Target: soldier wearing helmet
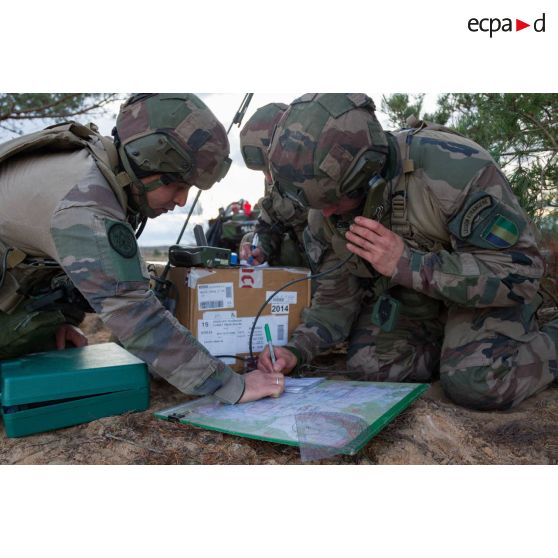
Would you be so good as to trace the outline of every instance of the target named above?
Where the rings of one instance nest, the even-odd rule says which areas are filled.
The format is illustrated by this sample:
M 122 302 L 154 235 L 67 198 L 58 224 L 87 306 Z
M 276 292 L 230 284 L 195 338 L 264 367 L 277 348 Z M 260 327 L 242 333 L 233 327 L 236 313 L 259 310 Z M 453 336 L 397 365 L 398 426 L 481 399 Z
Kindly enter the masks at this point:
M 224 402 L 234 403 L 280 393 L 283 388 L 283 377 L 256 371 L 242 377 L 214 357 L 162 306 L 149 288 L 149 276 L 137 246 L 135 230 L 144 220 L 185 205 L 190 187 L 207 189 L 224 177 L 230 164 L 228 139 L 224 128 L 205 104 L 193 94 L 142 94 L 133 96 L 121 107 L 113 133 L 115 142 L 99 135 L 94 125 L 84 126 L 71 121 L 0 145 L 0 338 L 0 360 L 32 352 L 65 347 L 66 341 L 79 347 L 88 342 L 77 327 L 84 314 L 77 306 L 95 311 L 124 347 L 146 362 L 152 371 L 185 393 L 198 395 L 213 394 Z
M 261 212 L 255 229 L 259 242 L 251 254 L 253 261 L 259 264 L 266 261 L 273 266 L 307 266 L 308 264 L 304 255 L 303 232 L 307 224 L 307 209 L 281 196 L 272 186 L 267 156 L 267 151 L 273 131 L 287 107 L 284 103 L 270 103 L 259 108 L 247 122 L 240 133 L 240 143 L 242 156 L 247 167 L 253 170 L 263 171 L 265 178 L 265 195 L 259 202 Z M 241 258 L 244 246 L 250 247 L 254 233 L 248 233 L 241 242 Z
M 337 342 L 349 340 L 347 366 L 368 381 L 429 381 L 439 373 L 444 392 L 459 405 L 485 410 L 510 408 L 548 385 L 557 377 L 558 320 L 539 329 L 535 313 L 540 301 L 538 289 L 544 266 L 536 242 L 536 233 L 502 173 L 486 150 L 472 141 L 441 126 L 415 120 L 408 129 L 386 134 L 376 119 L 373 100 L 362 94 L 307 94 L 292 103 L 276 129 L 268 152 L 274 185 L 284 197 L 311 209 L 305 240 L 308 254 L 321 271 L 340 266 L 320 280 L 311 307 L 285 348 L 276 348 L 277 364 L 273 368 L 266 350 L 259 359 L 261 369 L 287 372 Z

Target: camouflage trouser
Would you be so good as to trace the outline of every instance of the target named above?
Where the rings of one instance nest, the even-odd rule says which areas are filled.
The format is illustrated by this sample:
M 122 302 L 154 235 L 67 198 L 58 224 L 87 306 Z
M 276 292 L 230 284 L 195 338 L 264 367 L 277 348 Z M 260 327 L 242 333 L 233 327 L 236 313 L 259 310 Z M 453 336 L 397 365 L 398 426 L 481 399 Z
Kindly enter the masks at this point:
M 442 354 L 440 373 L 442 386 L 449 397 L 461 405 L 483 410 L 511 408 L 531 395 L 541 390 L 553 381 L 556 368 L 556 345 L 547 333 L 539 330 L 534 313 L 534 304 L 520 307 L 489 309 L 453 309 L 449 311 Z
M 442 386 L 447 396 L 459 405 L 484 410 L 510 408 L 550 384 L 556 375 L 556 344 L 558 340 L 558 322 L 546 325 L 540 332 L 534 314 L 536 304 L 520 307 L 472 309 L 452 307 L 438 320 L 414 320 L 401 316 L 396 329 L 389 333 L 382 332 L 370 322 L 371 308 L 366 305 L 351 336 L 348 354 L 348 365 L 351 370 L 363 372 L 360 379 L 372 381 L 412 381 L 419 382 L 431 380 L 439 373 Z
M 418 320 L 401 315 L 394 330 L 390 332 L 385 332 L 371 322 L 373 306 L 370 302 L 363 306 L 356 325 L 353 329 L 349 341 L 347 363 L 349 370 L 356 373 L 352 379 L 369 381 L 416 382 L 425 382 L 430 381 L 439 368 L 440 353 L 443 339 L 444 323 L 438 318 Z
M 7 314 L 0 311 L 0 360 L 18 357 L 26 354 L 56 349 L 55 333 L 59 326 L 65 323 L 72 323 L 76 325 L 82 320 L 76 319 L 71 319 L 62 312 L 57 310 L 51 311 L 37 311 L 29 313 L 22 308 L 11 314 Z

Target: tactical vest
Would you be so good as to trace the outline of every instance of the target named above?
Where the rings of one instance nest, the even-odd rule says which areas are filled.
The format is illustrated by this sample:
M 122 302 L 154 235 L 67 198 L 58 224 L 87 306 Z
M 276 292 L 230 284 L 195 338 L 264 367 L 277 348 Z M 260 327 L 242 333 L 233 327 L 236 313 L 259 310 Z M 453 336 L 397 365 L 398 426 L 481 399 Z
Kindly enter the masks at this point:
M 451 245 L 447 225 L 433 204 L 428 192 L 421 192 L 409 197 L 409 184 L 417 167 L 410 155 L 413 138 L 425 129 L 449 133 L 463 137 L 460 133 L 439 124 L 419 120 L 413 116 L 406 120 L 409 127 L 395 135 L 401 157 L 401 172 L 395 179 L 390 181 L 389 195 L 390 209 L 390 229 L 397 234 L 405 239 L 411 247 L 421 251 L 430 252 L 442 249 L 449 249 Z
M 425 129 L 440 131 L 462 135 L 442 125 L 415 120 L 406 121 L 411 127 L 394 135 L 397 142 L 401 158 L 401 171 L 393 180 L 387 181 L 379 177 L 371 184 L 361 215 L 379 221 L 385 226 L 403 238 L 410 247 L 421 251 L 430 252 L 451 247 L 447 226 L 434 206 L 429 201 L 426 194 L 409 196 L 409 185 L 413 174 L 417 169 L 415 163 L 410 157 L 410 149 L 413 137 Z M 402 303 L 401 314 L 417 319 L 429 319 L 437 316 L 440 311 L 440 302 L 415 291 L 398 286 L 390 287 L 390 279 L 378 274 L 369 263 L 360 258 L 351 258 L 346 265 L 352 274 L 365 279 L 371 279 L 371 286 L 376 298 L 387 291 Z M 329 218 L 325 220 L 326 235 L 330 236 L 333 250 L 340 259 L 346 259 L 350 254 L 346 247 L 345 234 L 350 223 L 344 225 Z M 420 216 L 420 219 L 410 219 L 410 214 Z
M 116 149 L 112 141 L 99 134 L 95 124 L 83 125 L 72 121 L 47 127 L 41 131 L 13 139 L 0 145 L 0 166 L 11 158 L 31 154 L 61 152 L 83 149 L 87 149 L 104 177 L 110 186 L 123 210 L 127 212 L 127 196 L 124 188 L 132 182 L 127 174 L 118 170 L 119 161 Z M 12 313 L 29 291 L 38 285 L 47 283 L 57 274 L 61 274 L 61 270 L 53 261 L 27 261 L 27 255 L 18 249 L 8 246 L 0 238 L 0 312 Z

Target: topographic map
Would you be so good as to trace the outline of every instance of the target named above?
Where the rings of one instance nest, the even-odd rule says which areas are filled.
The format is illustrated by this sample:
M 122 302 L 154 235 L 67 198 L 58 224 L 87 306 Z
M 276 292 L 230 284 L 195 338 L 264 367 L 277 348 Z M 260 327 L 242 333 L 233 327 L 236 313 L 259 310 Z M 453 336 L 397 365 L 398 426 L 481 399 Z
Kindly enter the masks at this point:
M 188 424 L 231 434 L 285 444 L 315 448 L 330 448 L 337 453 L 353 454 L 363 447 L 365 443 L 408 406 L 428 388 L 428 384 L 343 381 L 324 381 L 301 393 L 283 393 L 279 398 L 266 398 L 255 402 L 232 405 L 222 404 L 211 395 L 154 413 L 157 418 Z

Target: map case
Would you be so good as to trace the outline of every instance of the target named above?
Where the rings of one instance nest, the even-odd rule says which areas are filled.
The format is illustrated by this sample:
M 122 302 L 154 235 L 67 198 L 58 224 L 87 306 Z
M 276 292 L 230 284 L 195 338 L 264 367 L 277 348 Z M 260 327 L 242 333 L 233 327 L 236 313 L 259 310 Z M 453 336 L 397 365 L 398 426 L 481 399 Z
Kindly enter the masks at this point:
M 334 448 L 336 453 L 352 455 L 359 451 L 367 442 L 428 389 L 429 384 L 346 381 L 323 381 L 313 387 L 300 393 L 283 393 L 279 398 L 267 398 L 252 402 L 233 405 L 223 404 L 212 396 L 208 396 L 181 404 L 155 413 L 157 418 L 244 437 L 301 447 Z

